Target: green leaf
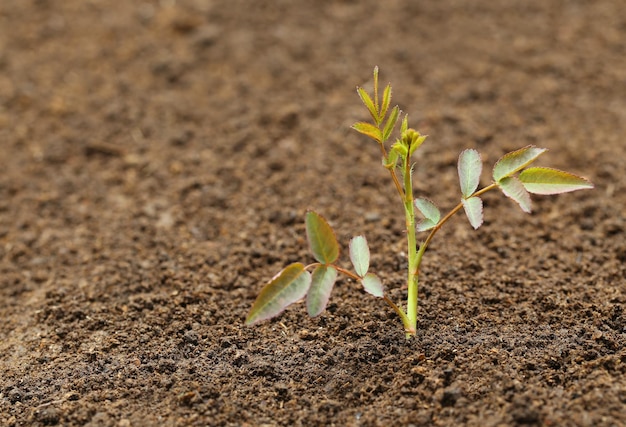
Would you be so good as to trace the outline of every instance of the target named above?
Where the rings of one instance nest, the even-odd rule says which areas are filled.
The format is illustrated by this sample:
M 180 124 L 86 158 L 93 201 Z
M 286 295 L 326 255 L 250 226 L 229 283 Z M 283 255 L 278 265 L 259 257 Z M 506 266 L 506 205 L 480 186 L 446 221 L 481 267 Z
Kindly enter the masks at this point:
M 585 189 L 590 189 L 595 186 L 587 179 L 570 173 L 555 169 L 542 167 L 534 167 L 526 169 L 520 173 L 519 178 L 526 190 L 531 193 L 543 195 L 561 194 L 562 193 Z
M 378 95 L 378 90 L 379 84 L 378 86 L 379 81 L 378 77 L 379 71 L 378 66 L 375 66 L 373 73 L 374 98 L 374 102 L 376 107 L 376 110 L 379 111 L 378 106 L 379 108 Z M 380 124 L 381 119 L 382 121 L 382 117 L 379 113 L 378 116 L 377 124 Z
M 431 201 L 425 198 L 418 198 L 414 200 L 414 205 L 425 218 L 425 219 L 418 223 L 416 229 L 419 232 L 428 230 L 433 228 L 439 223 L 441 215 L 439 210 L 435 204 Z
M 483 221 L 483 207 L 482 200 L 478 197 L 473 197 L 466 199 L 462 199 L 462 203 L 467 217 L 470 223 L 474 229 L 478 229 L 482 225 Z
M 402 121 L 401 126 L 400 133 L 403 134 L 408 130 L 408 114 L 405 114 L 405 115 Z
M 531 212 L 531 200 L 530 195 L 524 187 L 523 183 L 515 176 L 511 176 L 503 178 L 499 181 L 497 183 L 502 192 L 508 197 L 514 200 L 521 208 L 524 212 L 529 213 Z
M 254 303 L 247 317 L 245 324 L 252 325 L 262 321 L 276 316 L 282 312 L 288 306 L 304 297 L 309 289 L 311 282 L 311 276 L 302 263 L 293 263 L 284 269 L 278 274 L 267 284 L 263 288 Z
M 409 128 L 401 134 L 401 138 L 396 142 L 402 145 L 407 153 L 408 156 L 411 156 L 416 149 L 424 142 L 427 136 L 422 136 L 419 132 L 412 128 Z
M 330 264 L 336 261 L 339 255 L 339 247 L 334 232 L 325 219 L 314 211 L 308 211 L 306 217 L 306 232 L 311 251 L 317 261 L 323 264 Z
M 369 268 L 370 257 L 370 253 L 366 238 L 363 236 L 355 236 L 350 242 L 350 258 L 353 265 L 358 276 L 363 277 L 367 272 Z
M 467 199 L 475 192 L 479 184 L 480 176 L 482 169 L 482 164 L 480 155 L 475 149 L 467 149 L 462 151 L 459 157 L 458 164 L 458 171 L 463 198 Z
M 357 87 L 357 92 L 362 101 L 370 113 L 370 114 L 377 125 L 380 123 L 380 119 L 379 119 L 377 107 L 375 106 L 374 102 L 366 90 L 360 87 Z
M 413 154 L 415 150 L 421 146 L 428 136 L 424 135 L 420 135 L 417 131 L 418 137 L 414 139 L 413 138 L 409 151 L 409 157 Z
M 498 182 L 502 179 L 510 176 L 527 166 L 538 158 L 543 153 L 548 149 L 538 148 L 532 145 L 530 145 L 506 154 L 497 161 L 493 169 L 493 177 L 496 182 Z
M 396 124 L 399 114 L 399 108 L 400 107 L 396 106 L 391 110 L 391 113 L 389 117 L 386 122 L 382 135 L 382 141 L 386 141 L 390 136 Z
M 390 105 L 392 92 L 391 86 L 389 83 L 384 89 L 382 102 L 380 110 L 380 114 L 379 116 L 381 121 L 386 116 L 388 109 Z
M 383 138 L 382 132 L 375 126 L 369 123 L 365 122 L 357 122 L 351 127 L 355 130 L 375 140 L 380 143 L 383 141 L 382 136 Z
M 366 292 L 367 292 L 374 296 L 379 298 L 384 296 L 384 291 L 382 283 L 380 279 L 373 273 L 367 273 L 361 280 L 361 282 Z
M 306 303 L 309 316 L 315 317 L 322 313 L 326 307 L 333 287 L 336 281 L 337 275 L 337 271 L 335 267 L 318 265 L 313 272 L 311 285 L 307 295 Z
M 397 140 L 392 146 L 391 148 L 396 151 L 400 157 L 400 158 L 404 158 L 408 155 L 408 151 L 407 147 L 403 144 L 401 140 Z

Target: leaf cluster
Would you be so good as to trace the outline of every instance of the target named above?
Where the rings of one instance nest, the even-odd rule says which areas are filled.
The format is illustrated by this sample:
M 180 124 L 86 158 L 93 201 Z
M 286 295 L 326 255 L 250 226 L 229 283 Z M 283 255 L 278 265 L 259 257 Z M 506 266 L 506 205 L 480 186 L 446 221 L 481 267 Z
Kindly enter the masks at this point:
M 307 238 L 311 253 L 317 262 L 305 267 L 302 263 L 293 263 L 286 267 L 264 286 L 252 307 L 246 320 L 248 326 L 276 316 L 282 312 L 285 308 L 306 296 L 306 305 L 308 314 L 312 317 L 316 317 L 323 312 L 326 307 L 339 272 L 346 274 L 361 283 L 365 291 L 377 297 L 383 297 L 383 288 L 381 280 L 373 273 L 369 273 L 370 253 L 367 241 L 364 236 L 357 236 L 352 239 L 349 246 L 350 258 L 355 270 L 356 274 L 347 271 L 335 264 L 339 257 L 340 251 L 335 233 L 326 220 L 320 215 L 313 211 L 308 211 L 305 222 Z M 309 268 L 313 269 L 312 273 L 307 272 Z
M 379 144 L 383 144 L 391 135 L 399 117 L 400 111 L 398 106 L 394 106 L 391 110 L 389 117 L 386 117 L 391 103 L 392 90 L 390 83 L 385 87 L 383 93 L 382 100 L 379 104 L 378 77 L 378 66 L 374 70 L 374 94 L 372 98 L 363 87 L 357 88 L 357 93 L 368 110 L 374 122 L 375 123 L 362 122 L 358 122 L 353 125 L 354 129 L 378 142 Z
M 584 189 L 593 188 L 593 184 L 585 178 L 557 169 L 542 167 L 527 167 L 548 150 L 530 145 L 504 155 L 495 164 L 492 172 L 493 184 L 477 192 L 482 170 L 482 161 L 479 153 L 473 149 L 468 149 L 461 152 L 458 161 L 458 173 L 462 197 L 461 204 L 472 227 L 476 229 L 483 224 L 483 204 L 480 195 L 492 188 L 496 187 L 501 190 L 503 194 L 516 202 L 524 212 L 531 213 L 531 201 L 530 194 L 548 195 L 559 194 Z M 440 210 L 429 200 L 418 197 L 415 201 L 415 206 L 424 218 L 418 225 L 418 231 L 425 231 L 437 227 L 441 218 Z

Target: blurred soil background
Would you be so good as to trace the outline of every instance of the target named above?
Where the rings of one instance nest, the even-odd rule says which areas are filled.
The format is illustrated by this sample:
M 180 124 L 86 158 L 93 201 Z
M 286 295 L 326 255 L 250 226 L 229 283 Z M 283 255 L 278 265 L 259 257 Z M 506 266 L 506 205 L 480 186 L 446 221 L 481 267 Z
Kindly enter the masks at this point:
M 145 0 L 2 0 L 0 10 L 0 426 L 509 426 L 626 426 L 626 238 L 626 4 L 623 0 L 437 1 Z M 583 174 L 596 184 L 595 190 L 533 199 L 533 215 L 525 215 L 509 200 L 498 194 L 485 195 L 485 225 L 475 232 L 460 215 L 448 224 L 433 242 L 422 266 L 418 339 L 407 342 L 396 314 L 346 279 L 337 284 L 326 313 L 311 320 L 300 303 L 276 319 L 248 329 L 242 321 L 263 284 L 289 262 L 309 260 L 303 224 L 305 211 L 313 207 L 331 222 L 345 248 L 351 236 L 363 233 L 372 246 L 372 269 L 382 277 L 391 299 L 402 303 L 406 261 L 402 209 L 381 161 L 378 147 L 348 127 L 368 117 L 354 90 L 358 84 L 370 89 L 373 66 L 381 67 L 381 83 L 393 82 L 395 102 L 410 115 L 410 124 L 430 137 L 422 147 L 415 173 L 416 191 L 448 210 L 459 201 L 456 160 L 461 149 L 478 148 L 485 163 L 484 184 L 489 184 L 489 167 L 505 152 L 530 144 L 551 149 L 537 163 Z

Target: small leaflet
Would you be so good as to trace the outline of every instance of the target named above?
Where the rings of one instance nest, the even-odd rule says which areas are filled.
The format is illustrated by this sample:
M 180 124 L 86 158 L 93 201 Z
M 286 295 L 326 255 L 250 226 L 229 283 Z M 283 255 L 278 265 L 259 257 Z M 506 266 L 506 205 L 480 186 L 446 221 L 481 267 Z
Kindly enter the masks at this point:
M 370 257 L 370 253 L 366 238 L 360 235 L 353 238 L 350 242 L 349 248 L 350 252 L 350 258 L 353 265 L 357 274 L 361 277 L 365 276 L 369 268 Z
M 317 261 L 323 264 L 330 264 L 336 261 L 339 255 L 339 246 L 334 232 L 325 219 L 314 211 L 308 211 L 306 217 L 306 232 L 311 251 Z
M 504 178 L 509 177 L 527 166 L 538 158 L 543 153 L 548 149 L 538 148 L 532 145 L 530 145 L 506 154 L 497 161 L 493 169 L 493 177 L 496 182 L 498 182 Z
M 361 281 L 365 291 L 376 297 L 380 298 L 384 296 L 384 291 L 382 283 L 378 276 L 373 273 L 367 273 L 362 279 Z
M 369 95 L 366 90 L 358 86 L 357 92 L 363 103 L 366 107 L 370 113 L 370 114 L 376 123 L 379 124 L 380 120 L 378 116 L 378 110 L 374 102 Z
M 414 205 L 418 210 L 425 218 L 417 224 L 416 229 L 419 232 L 428 230 L 434 228 L 439 223 L 441 215 L 439 210 L 435 204 L 431 201 L 425 198 L 418 198 L 414 200 Z
M 380 129 L 373 125 L 369 123 L 365 122 L 357 122 L 351 127 L 360 133 L 365 135 L 379 142 L 382 142 L 383 135 Z
M 262 321 L 276 316 L 282 312 L 288 306 L 304 297 L 307 293 L 311 284 L 311 276 L 309 272 L 304 269 L 304 265 L 300 263 L 293 263 L 284 269 L 278 274 L 267 284 L 263 288 L 259 294 L 252 307 L 246 320 L 246 325 L 252 325 Z
M 306 303 L 308 316 L 315 317 L 321 314 L 325 309 L 327 305 L 337 277 L 337 270 L 332 266 L 319 265 L 314 269 L 312 276 L 312 281 L 307 296 Z
M 512 176 L 510 177 L 505 177 L 498 182 L 498 186 L 505 195 L 515 201 L 521 208 L 524 212 L 529 213 L 531 212 L 531 200 L 529 192 L 525 188 L 522 182 L 517 177 Z
M 558 194 L 585 189 L 590 189 L 595 186 L 587 179 L 573 174 L 555 169 L 542 167 L 533 167 L 525 170 L 520 173 L 519 178 L 527 191 L 534 194 L 547 195 Z
M 392 108 L 391 113 L 385 124 L 382 134 L 382 141 L 386 141 L 390 136 L 396 124 L 399 114 L 399 108 L 400 107 L 396 106 Z
M 392 89 L 390 84 L 388 84 L 385 88 L 383 94 L 382 102 L 380 110 L 379 115 L 380 120 L 382 120 L 386 115 L 391 102 L 392 94 Z
M 472 197 L 468 199 L 462 199 L 462 203 L 467 217 L 470 223 L 474 229 L 478 229 L 482 225 L 483 221 L 483 207 L 482 200 L 478 197 Z
M 482 169 L 482 162 L 479 153 L 473 149 L 467 149 L 462 151 L 459 157 L 458 164 L 458 171 L 462 196 L 466 199 L 470 197 L 476 190 L 479 184 L 480 176 Z

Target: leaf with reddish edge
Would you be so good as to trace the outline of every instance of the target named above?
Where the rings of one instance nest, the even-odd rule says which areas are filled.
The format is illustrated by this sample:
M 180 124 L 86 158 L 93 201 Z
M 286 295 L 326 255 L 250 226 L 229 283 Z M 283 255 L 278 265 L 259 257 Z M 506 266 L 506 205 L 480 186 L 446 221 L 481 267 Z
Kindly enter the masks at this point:
M 245 322 L 246 325 L 252 325 L 276 316 L 282 312 L 288 306 L 301 299 L 306 295 L 311 283 L 311 276 L 302 263 L 293 263 L 285 268 L 263 287 L 252 307 Z
M 478 197 L 472 197 L 468 199 L 462 199 L 462 203 L 467 217 L 470 223 L 474 229 L 478 229 L 482 225 L 483 221 L 483 209 L 482 200 Z
M 493 169 L 493 177 L 496 182 L 498 182 L 502 179 L 512 175 L 524 168 L 534 161 L 543 153 L 548 150 L 543 148 L 538 148 L 532 145 L 530 145 L 506 154 L 497 161 Z
M 524 212 L 529 213 L 531 212 L 531 200 L 530 195 L 520 180 L 514 176 L 506 177 L 497 182 L 497 184 L 503 193 L 517 203 Z
M 331 264 L 335 262 L 339 255 L 339 246 L 334 232 L 325 219 L 314 211 L 308 211 L 306 217 L 306 232 L 311 251 L 317 261 L 323 264 Z
M 392 90 L 391 86 L 389 83 L 385 88 L 383 94 L 382 102 L 380 110 L 380 120 L 382 120 L 386 115 L 391 102 Z
M 376 123 L 379 124 L 381 120 L 378 115 L 378 109 L 370 96 L 365 89 L 361 88 L 362 87 L 357 87 L 357 92 L 363 103 L 366 107 L 370 113 L 370 114 Z
M 381 130 L 375 126 L 369 123 L 365 122 L 357 122 L 351 127 L 360 133 L 370 137 L 380 143 L 383 141 L 383 135 Z
M 525 170 L 520 173 L 519 178 L 526 190 L 533 194 L 548 195 L 558 194 L 585 189 L 590 189 L 595 186 L 587 179 L 570 173 L 555 169 L 542 167 L 533 167 Z
M 313 272 L 311 285 L 307 295 L 306 303 L 309 316 L 315 317 L 322 313 L 325 309 L 329 300 L 331 292 L 336 281 L 337 275 L 337 270 L 332 266 L 318 265 Z
M 401 124 L 400 134 L 402 134 L 408 130 L 408 114 L 405 114 Z
M 390 136 L 397 122 L 399 114 L 399 108 L 400 107 L 396 106 L 392 108 L 389 118 L 387 120 L 382 133 L 382 141 L 386 141 Z

